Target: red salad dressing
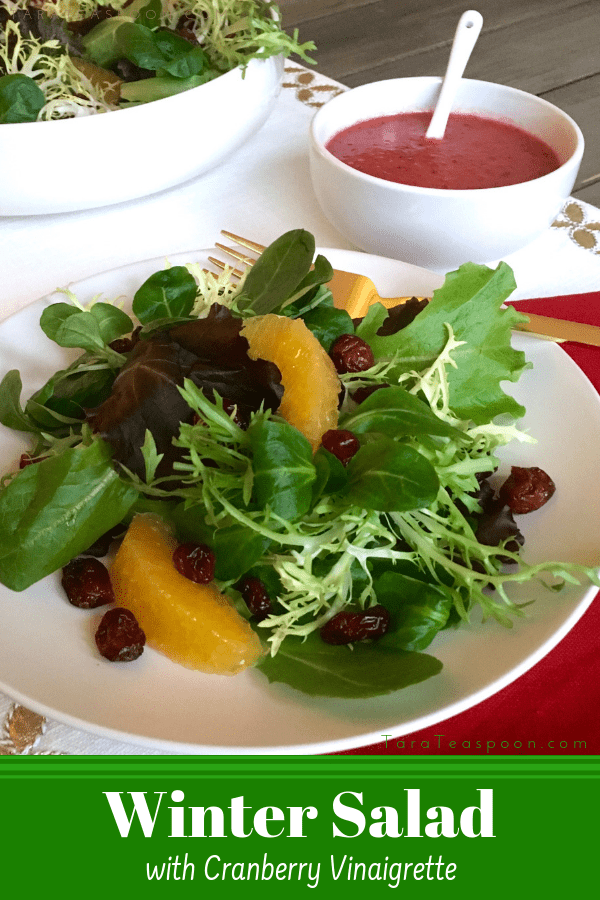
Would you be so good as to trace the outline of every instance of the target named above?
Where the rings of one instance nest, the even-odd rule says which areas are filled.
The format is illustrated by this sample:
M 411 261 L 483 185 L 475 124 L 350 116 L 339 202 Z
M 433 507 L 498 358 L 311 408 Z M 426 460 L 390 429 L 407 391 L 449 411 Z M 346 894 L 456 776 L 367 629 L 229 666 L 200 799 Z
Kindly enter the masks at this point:
M 360 122 L 336 134 L 326 145 L 327 149 L 341 161 L 360 171 L 386 180 L 414 186 L 448 189 L 481 189 L 521 183 L 537 178 L 557 169 L 561 164 L 557 155 L 545 142 L 514 125 L 501 121 L 469 114 L 454 113 L 449 118 L 444 137 L 440 140 L 426 140 L 425 134 L 431 118 L 431 112 L 409 112 Z

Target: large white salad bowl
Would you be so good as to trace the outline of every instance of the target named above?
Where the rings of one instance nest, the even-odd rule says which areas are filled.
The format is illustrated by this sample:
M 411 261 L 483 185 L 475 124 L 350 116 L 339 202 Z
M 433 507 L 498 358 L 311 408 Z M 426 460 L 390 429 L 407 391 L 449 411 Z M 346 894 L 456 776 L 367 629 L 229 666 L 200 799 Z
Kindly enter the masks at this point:
M 174 186 L 200 175 L 217 166 L 260 129 L 270 114 L 280 89 L 283 72 L 283 58 L 279 56 L 262 60 L 252 59 L 244 71 L 239 67 L 203 85 L 170 97 L 127 109 L 64 120 L 0 125 L 0 215 L 10 216 L 68 212 L 110 205 L 149 195 Z

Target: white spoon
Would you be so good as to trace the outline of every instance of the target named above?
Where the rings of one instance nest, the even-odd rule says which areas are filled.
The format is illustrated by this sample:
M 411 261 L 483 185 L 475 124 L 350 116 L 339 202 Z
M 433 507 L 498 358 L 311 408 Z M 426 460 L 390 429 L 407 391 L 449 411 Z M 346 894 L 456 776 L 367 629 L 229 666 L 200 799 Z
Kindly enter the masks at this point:
M 441 139 L 444 135 L 448 119 L 461 78 L 482 28 L 483 18 L 479 12 L 472 10 L 467 10 L 460 18 L 455 34 L 448 64 L 434 112 L 426 133 L 426 139 Z

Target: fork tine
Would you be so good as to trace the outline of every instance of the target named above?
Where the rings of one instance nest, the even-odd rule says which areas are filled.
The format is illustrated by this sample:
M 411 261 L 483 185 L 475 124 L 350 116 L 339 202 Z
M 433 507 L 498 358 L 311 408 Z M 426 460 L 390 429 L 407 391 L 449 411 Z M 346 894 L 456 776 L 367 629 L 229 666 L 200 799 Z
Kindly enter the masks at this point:
M 218 242 L 215 242 L 215 246 L 222 251 L 236 260 L 250 266 L 256 262 L 256 258 L 247 256 L 234 248 L 230 247 Z
M 228 231 L 222 229 L 221 234 L 237 243 L 241 246 L 254 251 L 260 254 L 267 248 L 263 245 Z
M 217 258 L 213 257 L 208 257 L 209 262 L 211 263 L 222 271 L 231 268 L 228 264 Z M 235 277 L 240 278 L 243 276 L 244 272 L 239 269 L 231 269 L 230 274 Z

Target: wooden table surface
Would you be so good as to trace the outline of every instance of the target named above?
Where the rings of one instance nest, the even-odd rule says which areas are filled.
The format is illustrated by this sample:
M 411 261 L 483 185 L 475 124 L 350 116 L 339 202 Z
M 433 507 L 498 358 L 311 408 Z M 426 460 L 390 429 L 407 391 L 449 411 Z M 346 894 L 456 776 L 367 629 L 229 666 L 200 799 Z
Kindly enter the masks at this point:
M 543 97 L 571 115 L 581 128 L 586 142 L 585 154 L 573 194 L 583 200 L 600 207 L 600 0 L 479 0 L 473 6 L 483 15 L 483 29 L 465 72 L 465 77 L 506 84 Z M 315 55 L 318 71 L 351 87 L 376 80 L 400 77 L 444 74 L 456 25 L 461 14 L 470 6 L 464 1 L 424 0 L 278 0 L 286 30 L 298 27 L 302 40 L 314 40 L 318 49 Z

